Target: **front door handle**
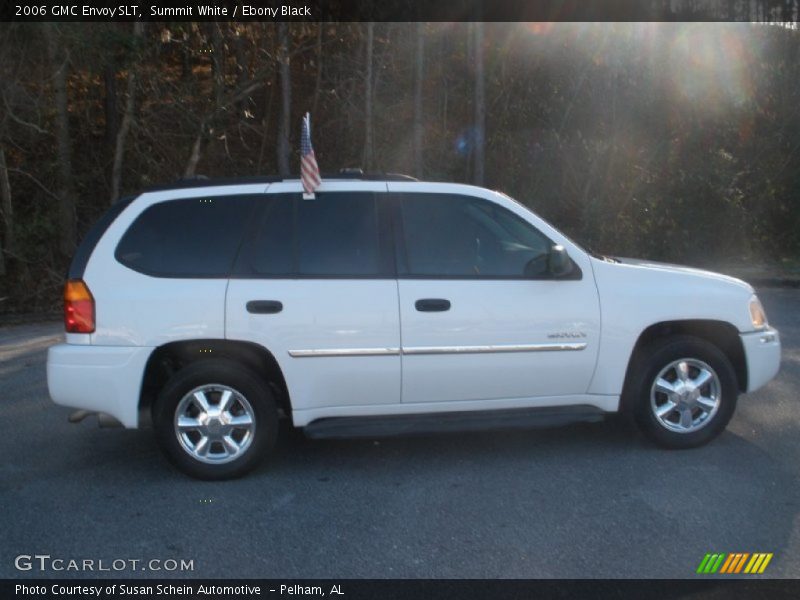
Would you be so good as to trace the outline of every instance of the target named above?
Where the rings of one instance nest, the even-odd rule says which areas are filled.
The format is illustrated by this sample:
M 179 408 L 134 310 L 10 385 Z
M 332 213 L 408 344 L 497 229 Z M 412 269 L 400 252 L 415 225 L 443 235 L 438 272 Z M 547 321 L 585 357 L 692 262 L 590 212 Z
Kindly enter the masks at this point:
M 281 312 L 283 308 L 281 301 L 269 300 L 252 300 L 246 303 L 246 307 L 247 311 L 254 314 L 275 314 Z
M 415 307 L 417 311 L 424 312 L 441 312 L 449 310 L 451 306 L 450 301 L 446 299 L 430 298 L 428 299 L 420 299 L 415 302 Z

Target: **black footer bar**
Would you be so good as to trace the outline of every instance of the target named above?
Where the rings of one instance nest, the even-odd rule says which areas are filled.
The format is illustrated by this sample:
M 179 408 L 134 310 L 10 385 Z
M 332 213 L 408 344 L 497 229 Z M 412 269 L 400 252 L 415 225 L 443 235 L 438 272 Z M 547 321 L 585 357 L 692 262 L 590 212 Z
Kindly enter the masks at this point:
M 282 580 L 224 580 L 152 579 L 130 580 L 96 579 L 37 579 L 3 580 L 0 584 L 0 598 L 74 599 L 83 598 L 115 599 L 120 598 L 161 598 L 165 600 L 207 599 L 222 600 L 278 599 L 377 600 L 445 599 L 450 600 L 535 600 L 584 598 L 618 600 L 627 598 L 676 600 L 680 598 L 726 600 L 767 598 L 772 599 L 800 599 L 800 580 L 744 579 L 704 579 L 693 580 L 398 580 L 388 579 L 372 580 L 336 579 Z

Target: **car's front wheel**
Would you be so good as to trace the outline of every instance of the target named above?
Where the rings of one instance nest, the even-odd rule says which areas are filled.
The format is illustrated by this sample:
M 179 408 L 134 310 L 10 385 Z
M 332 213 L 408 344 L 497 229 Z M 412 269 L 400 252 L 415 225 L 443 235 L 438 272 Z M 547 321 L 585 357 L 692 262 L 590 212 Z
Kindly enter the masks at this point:
M 708 443 L 725 429 L 735 410 L 738 393 L 736 375 L 730 362 L 723 352 L 705 340 L 689 336 L 675 336 L 656 340 L 641 351 L 632 370 L 630 386 L 627 391 L 632 397 L 628 399 L 633 408 L 637 423 L 646 436 L 663 447 L 680 449 L 695 447 Z
M 278 417 L 275 403 L 267 384 L 251 371 L 232 361 L 218 359 L 200 361 L 187 366 L 174 375 L 163 388 L 153 409 L 154 426 L 159 444 L 173 463 L 187 474 L 202 479 L 226 479 L 241 476 L 255 467 L 273 447 L 278 432 Z

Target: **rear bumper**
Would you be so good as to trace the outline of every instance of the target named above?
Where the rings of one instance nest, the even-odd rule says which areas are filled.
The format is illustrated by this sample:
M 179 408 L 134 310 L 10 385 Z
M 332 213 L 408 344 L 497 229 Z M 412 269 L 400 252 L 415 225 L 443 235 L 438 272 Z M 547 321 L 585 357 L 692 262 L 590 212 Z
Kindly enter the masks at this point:
M 127 428 L 136 428 L 138 424 L 138 410 L 141 387 L 145 366 L 153 349 L 148 347 L 93 346 L 66 344 L 59 344 L 49 348 L 47 363 L 47 378 L 49 394 L 56 404 L 90 411 L 106 413 L 117 419 Z
M 774 378 L 780 368 L 781 352 L 780 337 L 778 331 L 772 328 L 764 330 L 740 335 L 744 349 L 747 365 L 748 383 L 747 392 L 753 391 L 761 387 Z

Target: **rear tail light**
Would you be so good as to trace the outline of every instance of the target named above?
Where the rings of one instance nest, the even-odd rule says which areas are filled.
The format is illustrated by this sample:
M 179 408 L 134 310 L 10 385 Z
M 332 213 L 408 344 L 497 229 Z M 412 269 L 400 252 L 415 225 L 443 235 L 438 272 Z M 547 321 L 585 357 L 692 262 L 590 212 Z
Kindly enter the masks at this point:
M 95 331 L 95 304 L 94 299 L 87 285 L 81 280 L 70 280 L 66 282 L 64 290 L 64 316 L 66 332 L 71 333 L 91 333 Z

